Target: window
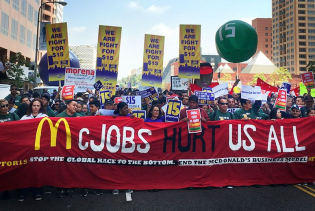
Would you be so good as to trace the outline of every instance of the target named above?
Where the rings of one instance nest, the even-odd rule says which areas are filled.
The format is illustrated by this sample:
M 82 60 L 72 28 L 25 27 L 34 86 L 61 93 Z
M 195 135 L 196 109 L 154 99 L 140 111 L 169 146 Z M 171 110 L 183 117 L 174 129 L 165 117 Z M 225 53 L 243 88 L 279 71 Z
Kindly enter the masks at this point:
M 33 8 L 29 3 L 28 5 L 28 19 L 31 23 L 33 20 Z
M 305 11 L 304 10 L 300 10 L 299 9 L 298 14 L 305 14 Z M 293 15 L 293 14 L 292 13 L 292 15 Z
M 305 8 L 305 5 L 303 4 L 298 4 L 298 8 Z
M 35 51 L 36 47 L 36 34 L 33 34 L 33 48 Z
M 299 29 L 299 33 L 306 33 L 306 29 Z
M 268 30 L 268 27 L 265 27 L 265 30 Z
M 308 21 L 315 21 L 315 17 L 308 17 Z
M 306 61 L 299 61 L 299 65 L 306 65 Z
M 311 46 L 315 46 L 315 42 L 308 42 L 308 45 Z
M 21 44 L 25 44 L 25 27 L 22 25 L 20 25 L 20 39 L 19 40 Z
M 299 42 L 299 45 L 306 46 L 306 42 Z
M 6 1 L 9 5 L 10 4 L 10 0 L 5 0 L 5 3 Z
M 299 35 L 299 39 L 306 39 L 306 36 L 304 35 Z
M 294 61 L 291 61 L 291 65 L 294 65 Z
M 306 71 L 306 68 L 304 67 L 300 67 L 300 71 Z
M 308 39 L 311 40 L 315 40 L 315 36 L 308 36 Z
M 19 11 L 19 0 L 13 0 L 12 5 L 12 7 L 18 11 Z
M 313 10 L 308 10 L 307 13 L 309 15 L 314 15 L 315 13 L 315 11 Z
M 266 48 L 268 48 L 268 45 L 265 45 Z
M 36 3 L 39 4 L 39 0 L 35 0 Z
M 308 23 L 308 27 L 315 27 L 315 23 Z
M 315 55 L 309 55 L 309 59 L 315 59 Z
M 309 48 L 309 50 L 308 48 L 309 52 L 315 52 L 315 48 Z
M 265 36 L 268 36 L 268 33 L 265 33 Z
M 298 26 L 301 27 L 305 27 L 307 25 L 304 23 L 299 23 Z
M 11 25 L 11 38 L 15 40 L 17 40 L 18 32 L 18 22 L 16 21 L 12 18 Z
M 266 50 L 265 53 L 268 54 L 268 50 Z
M 315 0 L 308 0 L 308 2 L 315 2 Z
M 306 48 L 299 48 L 299 52 L 306 52 Z
M 1 16 L 1 25 L 0 29 L 1 33 L 7 36 L 8 36 L 9 24 L 9 17 L 6 13 L 2 11 Z
M 31 48 L 32 38 L 32 32 L 31 31 L 27 29 L 27 47 Z
M 266 42 L 268 42 L 268 39 L 265 39 Z
M 305 17 L 298 17 L 298 20 L 305 20 Z
M 308 4 L 307 7 L 310 8 L 315 8 L 314 6 L 315 6 L 314 4 Z
M 291 55 L 291 59 L 294 59 L 294 55 Z
M 21 0 L 21 13 L 25 18 L 26 16 L 27 2 L 27 0 Z
M 312 33 L 315 34 L 315 29 L 308 29 L 308 33 Z
M 34 25 L 37 26 L 38 16 L 38 10 L 37 12 L 34 8 Z

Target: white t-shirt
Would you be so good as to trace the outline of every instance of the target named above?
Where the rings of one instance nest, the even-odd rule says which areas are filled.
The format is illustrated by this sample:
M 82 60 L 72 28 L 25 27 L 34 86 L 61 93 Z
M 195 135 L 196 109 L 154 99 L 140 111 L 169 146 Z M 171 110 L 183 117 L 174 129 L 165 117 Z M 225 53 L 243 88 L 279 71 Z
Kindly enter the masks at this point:
M 28 116 L 29 115 L 24 115 L 21 119 L 21 120 L 25 120 L 37 118 L 48 117 L 46 114 L 40 113 L 39 113 L 35 118 L 32 114 Z

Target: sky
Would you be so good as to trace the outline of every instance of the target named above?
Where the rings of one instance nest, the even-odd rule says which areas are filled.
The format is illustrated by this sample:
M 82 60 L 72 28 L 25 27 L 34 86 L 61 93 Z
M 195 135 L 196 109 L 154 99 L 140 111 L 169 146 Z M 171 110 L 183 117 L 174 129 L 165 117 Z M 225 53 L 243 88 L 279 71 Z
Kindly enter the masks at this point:
M 132 69 L 142 67 L 143 59 L 144 38 L 145 34 L 152 34 L 165 36 L 164 57 L 164 67 L 173 57 L 178 57 L 179 49 L 179 24 L 192 24 L 201 25 L 201 42 L 202 54 L 211 54 L 218 55 L 215 46 L 215 33 L 223 24 L 231 20 L 242 20 L 251 24 L 251 20 L 258 18 L 272 18 L 272 0 L 196 0 L 192 1 L 184 0 L 161 0 L 157 1 L 151 0 L 65 0 L 68 4 L 64 8 L 64 14 L 63 21 L 68 23 L 68 31 L 69 45 L 89 45 L 96 46 L 98 38 L 98 33 L 99 25 L 116 26 L 122 27 L 121 43 L 120 52 L 118 78 L 126 77 Z

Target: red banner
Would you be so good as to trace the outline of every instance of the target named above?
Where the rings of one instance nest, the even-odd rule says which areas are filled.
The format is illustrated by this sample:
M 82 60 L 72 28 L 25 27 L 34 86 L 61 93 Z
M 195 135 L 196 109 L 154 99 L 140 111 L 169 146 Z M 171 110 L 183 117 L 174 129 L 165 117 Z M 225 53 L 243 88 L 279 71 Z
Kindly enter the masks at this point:
M 251 120 L 247 121 L 238 120 L 202 122 L 202 133 L 188 134 L 187 122 L 173 123 L 144 123 L 142 119 L 122 117 L 110 117 L 98 116 L 96 117 L 64 118 L 47 118 L 13 122 L 0 123 L 1 138 L 0 145 L 0 191 L 30 187 L 52 186 L 70 188 L 127 189 L 143 190 L 148 189 L 175 189 L 189 187 L 204 187 L 211 186 L 220 187 L 229 185 L 236 186 L 246 185 L 289 184 L 315 181 L 315 132 L 314 128 L 315 118 L 307 118 L 272 121 Z
M 272 86 L 269 84 L 265 82 L 259 78 L 257 80 L 257 86 L 260 86 L 262 90 L 273 92 L 278 92 L 278 88 L 273 86 Z

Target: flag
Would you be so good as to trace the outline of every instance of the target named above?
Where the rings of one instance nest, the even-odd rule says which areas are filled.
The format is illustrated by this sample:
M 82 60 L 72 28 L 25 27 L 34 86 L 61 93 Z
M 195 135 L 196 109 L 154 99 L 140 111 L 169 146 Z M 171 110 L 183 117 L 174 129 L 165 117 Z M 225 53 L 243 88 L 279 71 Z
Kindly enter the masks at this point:
M 259 78 L 257 80 L 257 86 L 260 86 L 262 90 L 273 92 L 278 92 L 278 88 L 273 86 L 272 86 L 269 84 L 265 82 Z
M 291 90 L 291 94 L 294 94 L 296 98 L 298 95 L 299 97 L 300 87 L 296 87 L 295 89 Z

